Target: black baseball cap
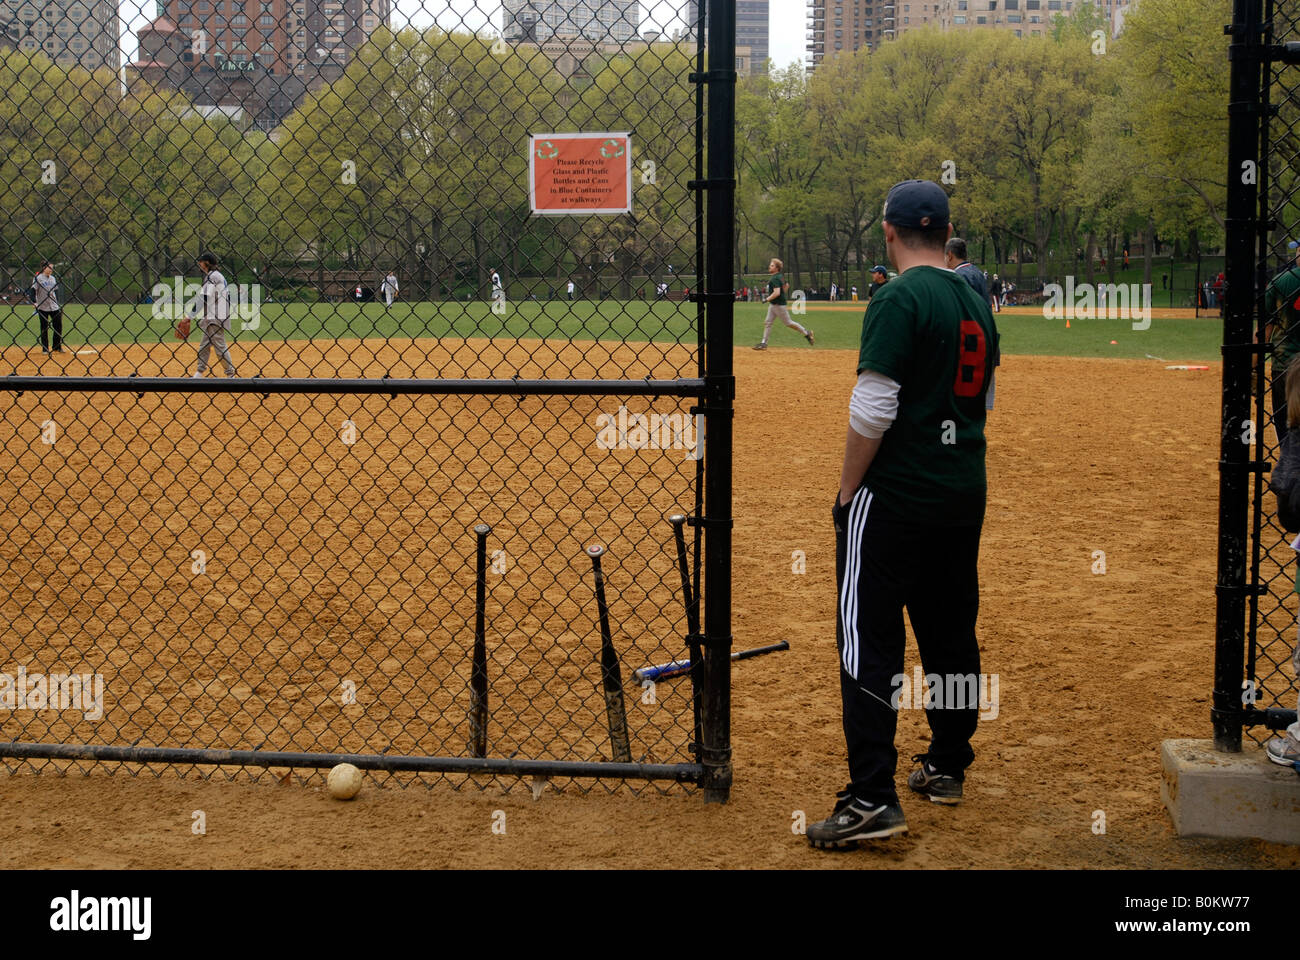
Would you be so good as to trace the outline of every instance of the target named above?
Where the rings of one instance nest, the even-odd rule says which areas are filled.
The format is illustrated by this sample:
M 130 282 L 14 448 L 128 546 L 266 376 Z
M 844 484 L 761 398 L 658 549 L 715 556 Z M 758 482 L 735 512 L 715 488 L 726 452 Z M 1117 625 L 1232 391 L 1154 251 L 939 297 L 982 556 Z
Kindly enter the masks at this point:
M 872 268 L 871 273 L 874 274 L 879 273 L 887 276 L 888 272 L 884 266 L 881 265 L 877 265 Z
M 947 195 L 939 185 L 931 181 L 914 179 L 900 182 L 891 188 L 887 196 L 883 217 L 885 221 L 896 226 L 913 229 L 931 229 L 945 227 L 950 223 L 950 209 Z
M 218 258 L 208 250 L 200 253 L 196 260 L 199 262 L 206 262 L 214 266 L 218 265 Z

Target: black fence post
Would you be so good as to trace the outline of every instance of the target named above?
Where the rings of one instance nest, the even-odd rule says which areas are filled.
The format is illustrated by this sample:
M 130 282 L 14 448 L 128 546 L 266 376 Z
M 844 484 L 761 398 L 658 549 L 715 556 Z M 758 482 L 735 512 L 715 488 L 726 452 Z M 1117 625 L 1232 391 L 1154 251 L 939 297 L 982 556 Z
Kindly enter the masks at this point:
M 706 688 L 701 757 L 704 768 L 703 786 L 705 802 L 726 802 L 731 785 L 730 702 L 732 487 L 732 424 L 734 396 L 733 353 L 734 292 L 731 287 L 734 244 L 735 72 L 735 0 L 707 0 L 707 178 L 706 265 L 707 328 L 705 386 L 705 513 L 706 519 L 704 609 Z
M 1226 753 L 1241 751 L 1243 719 L 1241 692 L 1244 666 L 1247 583 L 1249 484 L 1252 468 L 1246 423 L 1251 417 L 1251 371 L 1256 348 L 1252 340 L 1256 269 L 1258 144 L 1261 116 L 1262 68 L 1266 58 L 1262 38 L 1262 0 L 1235 0 L 1229 52 L 1230 72 L 1225 287 L 1221 436 L 1220 441 L 1219 533 L 1216 595 L 1216 639 L 1212 719 L 1215 748 Z

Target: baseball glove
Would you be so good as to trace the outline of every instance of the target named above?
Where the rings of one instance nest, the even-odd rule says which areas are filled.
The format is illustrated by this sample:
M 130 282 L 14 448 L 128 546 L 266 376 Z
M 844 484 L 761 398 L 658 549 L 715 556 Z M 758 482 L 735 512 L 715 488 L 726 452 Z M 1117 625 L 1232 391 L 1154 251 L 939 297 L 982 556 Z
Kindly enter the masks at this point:
M 175 329 L 175 337 L 179 340 L 183 340 L 187 339 L 191 331 L 191 322 L 189 318 L 183 318 L 177 325 Z

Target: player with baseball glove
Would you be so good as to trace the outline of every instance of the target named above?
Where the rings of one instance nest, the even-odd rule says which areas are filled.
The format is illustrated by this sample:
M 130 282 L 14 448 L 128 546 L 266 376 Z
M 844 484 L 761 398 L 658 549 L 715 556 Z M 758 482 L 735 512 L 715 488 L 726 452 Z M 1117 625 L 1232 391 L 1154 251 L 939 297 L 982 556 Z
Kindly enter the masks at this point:
M 199 346 L 197 370 L 191 375 L 196 378 L 203 378 L 208 366 L 210 351 L 214 348 L 223 364 L 227 377 L 236 377 L 236 371 L 225 338 L 225 332 L 231 329 L 229 294 L 226 280 L 217 268 L 218 262 L 217 257 L 208 251 L 199 255 L 198 264 L 204 275 L 204 280 L 200 290 L 199 313 L 198 319 L 203 335 Z M 175 332 L 178 339 L 186 339 L 190 332 L 191 318 L 186 314 L 178 324 Z

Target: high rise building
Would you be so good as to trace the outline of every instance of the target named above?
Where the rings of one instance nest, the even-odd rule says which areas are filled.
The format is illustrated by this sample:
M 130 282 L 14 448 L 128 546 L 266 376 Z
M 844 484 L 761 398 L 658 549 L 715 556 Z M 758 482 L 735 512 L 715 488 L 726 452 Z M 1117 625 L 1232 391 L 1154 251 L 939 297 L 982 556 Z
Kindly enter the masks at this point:
M 508 41 L 544 42 L 555 37 L 573 37 L 595 42 L 626 42 L 637 38 L 639 27 L 639 7 L 636 0 L 505 0 L 504 9 L 503 38 Z
M 1137 0 L 940 0 L 940 25 L 945 30 L 969 30 L 974 29 L 1009 30 L 1018 36 L 1037 36 L 1052 33 L 1052 22 L 1059 16 L 1068 17 L 1084 4 L 1091 3 L 1110 21 L 1112 35 L 1118 34 L 1126 9 L 1132 7 Z
M 79 66 L 91 70 L 104 67 L 116 70 L 120 63 L 118 43 L 120 24 L 115 0 L 0 0 L 0 22 L 8 22 L 6 33 L 9 45 L 31 52 L 41 51 L 63 67 Z
M 1092 3 L 1110 22 L 1112 35 L 1116 35 L 1122 26 L 1124 13 L 1137 0 L 939 0 L 939 22 L 942 29 L 971 29 L 986 28 L 1012 31 L 1018 36 L 1037 36 L 1051 32 L 1054 18 L 1059 15 L 1068 16 L 1086 3 Z
M 750 73 L 758 73 L 766 69 L 765 64 L 769 55 L 769 0 L 736 0 L 736 46 L 750 49 Z
M 1079 6 L 1090 2 L 1111 21 L 1114 36 L 1122 26 L 1124 13 L 1136 4 L 1137 0 L 905 0 L 807 0 L 807 43 L 806 64 L 811 71 L 826 58 L 842 51 L 872 50 L 882 42 L 895 38 L 910 29 L 933 25 L 942 30 L 1001 29 L 1023 36 L 1043 35 L 1051 31 L 1053 18 L 1058 15 L 1069 16 Z
M 139 32 L 139 60 L 127 66 L 129 80 L 174 86 L 189 95 L 196 105 L 248 111 L 260 127 L 273 127 L 299 103 L 306 92 L 339 77 L 352 55 L 378 27 L 386 25 L 390 10 L 389 0 L 168 0 L 159 16 Z

